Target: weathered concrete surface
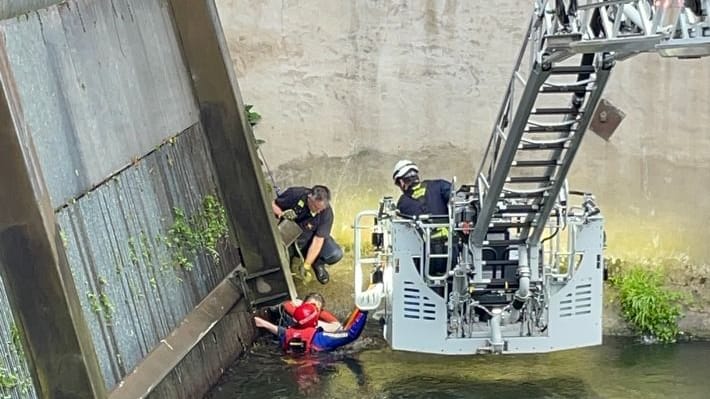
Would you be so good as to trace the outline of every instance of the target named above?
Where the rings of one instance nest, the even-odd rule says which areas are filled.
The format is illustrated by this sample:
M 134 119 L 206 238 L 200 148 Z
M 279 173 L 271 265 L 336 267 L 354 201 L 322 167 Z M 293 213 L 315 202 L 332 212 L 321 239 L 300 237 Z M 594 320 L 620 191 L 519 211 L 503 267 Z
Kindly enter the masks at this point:
M 25 17 L 3 21 L 0 28 L 5 37 L 8 60 L 15 79 L 28 128 L 31 132 L 54 208 L 83 193 L 158 145 L 166 138 L 186 129 L 198 120 L 198 113 L 178 43 L 172 28 L 169 10 L 158 1 L 132 0 L 115 1 L 91 0 L 71 0 L 56 6 L 30 13 Z
M 29 12 L 63 2 L 65 0 L 0 0 L 0 20 L 11 18 L 22 15 Z
M 324 182 L 347 188 L 371 173 L 382 177 L 377 186 L 358 186 L 359 191 L 391 187 L 387 176 L 396 158 L 429 159 L 433 148 L 451 148 L 438 153 L 439 159 L 426 164 L 424 176 L 458 176 L 460 182 L 471 182 L 494 123 L 532 7 L 532 1 L 498 0 L 492 8 L 475 2 L 450 0 L 405 0 L 386 2 L 335 2 L 324 0 L 277 1 L 217 0 L 219 9 L 244 98 L 264 116 L 255 133 L 266 141 L 262 148 L 272 167 L 292 162 L 319 170 L 323 157 L 337 157 L 344 162 L 324 172 Z M 661 59 L 654 55 L 642 55 L 616 65 L 605 96 L 628 114 L 609 143 L 588 134 L 570 174 L 572 186 L 595 192 L 606 215 L 610 253 L 630 256 L 687 253 L 700 262 L 710 258 L 706 225 L 710 222 L 710 186 L 707 177 L 710 172 L 710 104 L 707 99 L 710 88 L 710 59 L 694 60 Z M 375 148 L 387 157 L 378 162 L 352 165 L 350 156 Z M 336 206 L 357 209 L 373 207 L 374 203 L 352 205 L 337 201 Z M 291 181 L 279 174 L 280 185 Z M 297 180 L 300 185 L 313 182 Z

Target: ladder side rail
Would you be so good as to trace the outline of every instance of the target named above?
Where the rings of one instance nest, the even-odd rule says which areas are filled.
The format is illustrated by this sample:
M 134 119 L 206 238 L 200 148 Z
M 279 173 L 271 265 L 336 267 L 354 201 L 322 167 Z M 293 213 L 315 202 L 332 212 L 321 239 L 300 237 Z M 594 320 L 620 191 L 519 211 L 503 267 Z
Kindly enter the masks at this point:
M 556 183 L 549 191 L 549 200 L 545 203 L 540 211 L 536 226 L 528 239 L 528 243 L 536 243 L 539 241 L 557 197 L 573 161 L 585 132 L 591 120 L 593 112 L 599 101 L 607 83 L 614 64 L 613 56 L 609 55 L 605 55 L 597 72 L 596 89 L 589 95 L 587 107 L 590 111 L 583 114 L 579 122 L 575 131 L 575 135 L 565 155 L 565 161 L 560 165 L 555 177 Z
M 572 109 L 577 111 L 576 116 L 566 115 L 562 123 L 567 123 L 571 121 L 575 118 L 575 123 L 581 109 L 582 114 L 591 113 L 595 110 L 587 105 L 590 103 L 586 100 L 586 93 L 572 93 L 570 104 Z M 583 54 L 579 66 L 593 65 L 597 54 Z M 557 198 L 547 195 L 534 199 L 533 205 L 540 205 L 545 201 L 555 201 Z M 554 172 L 561 165 L 556 165 L 543 168 L 543 175 L 548 176 L 553 176 Z M 556 149 L 550 151 L 550 159 L 560 159 L 564 149 Z M 577 82 L 588 80 L 591 74 L 583 72 L 577 75 Z M 527 215 L 523 222 L 527 223 L 532 223 L 538 213 L 532 213 Z M 530 227 L 524 227 L 520 233 L 520 237 L 526 237 L 529 233 Z M 564 178 L 560 181 L 564 185 Z M 557 184 L 556 180 L 554 183 Z
M 544 68 L 539 64 L 535 64 L 523 92 L 512 122 L 510 126 L 508 135 L 495 167 L 491 178 L 488 182 L 489 187 L 487 192 L 484 196 L 478 218 L 471 237 L 472 243 L 477 246 L 481 245 L 487 233 L 489 224 L 496 209 L 496 205 L 498 201 L 522 137 L 523 133 L 539 91 L 540 87 L 550 74 L 549 65 Z
M 497 159 L 496 155 L 500 150 L 500 137 L 497 130 L 501 125 L 503 120 L 507 118 L 512 107 L 513 95 L 513 91 L 516 80 L 516 73 L 519 72 L 523 59 L 531 41 L 531 36 L 538 17 L 533 12 L 523 44 L 518 54 L 517 60 L 512 72 L 508 87 L 507 87 L 505 96 L 496 118 L 496 122 L 493 128 L 491 135 L 478 171 L 477 176 L 486 172 L 487 166 L 490 170 L 495 164 Z M 490 176 L 490 171 L 487 175 Z M 490 166 L 488 163 L 490 160 Z

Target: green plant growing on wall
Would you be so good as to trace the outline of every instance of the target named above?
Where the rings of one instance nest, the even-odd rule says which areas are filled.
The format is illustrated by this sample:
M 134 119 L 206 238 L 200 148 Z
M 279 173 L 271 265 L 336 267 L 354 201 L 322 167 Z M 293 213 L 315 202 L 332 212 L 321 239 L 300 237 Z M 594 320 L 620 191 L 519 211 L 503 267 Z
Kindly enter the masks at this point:
M 90 292 L 86 294 L 89 301 L 89 306 L 90 304 L 91 309 L 95 314 L 100 315 L 101 313 L 101 306 L 99 301 L 94 293 Z
M 98 315 L 103 315 L 108 321 L 113 317 L 114 307 L 108 295 L 104 292 L 100 292 L 98 296 L 92 292 L 88 292 L 87 295 L 92 312 Z
M 138 255 L 136 248 L 135 240 L 131 235 L 128 240 L 129 258 L 130 262 L 134 265 L 138 264 Z
M 20 358 L 24 358 L 24 352 L 23 348 L 20 334 L 21 334 L 20 330 L 17 324 L 13 323 L 10 328 L 11 339 L 12 347 L 15 352 Z
M 252 111 L 253 105 L 249 104 L 245 104 L 245 112 L 247 116 L 248 121 L 252 127 L 256 125 L 261 120 L 262 116 L 258 113 L 256 111 Z
M 0 397 L 4 399 L 13 397 L 9 392 L 13 390 L 18 390 L 23 398 L 29 392 L 33 382 L 28 378 L 23 378 L 3 365 L 0 368 Z
M 99 301 L 101 305 L 101 308 L 104 314 L 107 319 L 111 319 L 113 315 L 114 309 L 114 307 L 110 300 L 110 299 L 106 293 L 102 292 L 99 296 Z
M 189 258 L 195 254 L 199 243 L 199 238 L 197 233 L 193 228 L 190 219 L 185 215 L 185 211 L 174 206 L 173 211 L 174 222 L 168 231 L 166 242 L 168 248 L 172 249 L 173 260 L 175 264 L 181 268 L 188 270 L 192 269 L 193 265 Z
M 64 230 L 60 230 L 59 232 L 61 240 L 62 240 L 63 247 L 66 249 L 68 248 L 68 238 Z
M 193 266 L 192 259 L 199 253 L 204 251 L 210 255 L 215 262 L 219 262 L 219 254 L 217 250 L 218 243 L 227 236 L 226 210 L 215 196 L 208 195 L 203 198 L 201 209 L 191 216 L 187 216 L 184 210 L 177 207 L 173 209 L 174 222 L 168 230 L 167 237 L 163 240 L 171 251 L 174 265 L 187 270 L 191 270 Z
M 11 372 L 6 367 L 0 367 L 0 390 L 2 390 L 3 396 L 8 396 L 7 391 L 19 386 L 20 384 L 20 378 L 16 374 Z
M 225 209 L 215 196 L 207 195 L 203 200 L 201 213 L 196 221 L 200 228 L 201 246 L 211 255 L 215 262 L 219 262 L 219 255 L 217 251 L 217 246 L 220 240 L 226 237 L 227 233 L 227 222 Z
M 670 291 L 663 286 L 663 275 L 660 271 L 634 266 L 611 278 L 611 284 L 619 290 L 619 299 L 623 316 L 631 325 L 636 332 L 642 335 L 654 337 L 661 342 L 667 343 L 674 342 L 679 332 L 677 321 L 680 314 L 680 301 L 683 297 L 678 293 Z
M 141 250 L 141 253 L 143 257 L 148 263 L 152 263 L 153 258 L 152 257 L 152 252 L 151 252 L 149 243 L 147 235 L 141 230 L 140 234 L 139 234 Z
M 259 157 L 259 161 L 262 168 L 262 172 L 271 179 L 271 184 L 267 184 L 266 187 L 269 196 L 274 196 L 275 192 L 274 188 L 275 184 L 274 179 L 269 169 L 268 165 L 264 156 L 261 150 L 261 146 L 267 142 L 263 139 L 259 139 L 254 136 L 255 144 Z M 260 114 L 254 111 L 252 111 L 253 105 L 247 104 L 245 107 L 245 111 L 247 115 L 247 118 L 252 128 L 256 126 L 261 119 L 262 118 Z

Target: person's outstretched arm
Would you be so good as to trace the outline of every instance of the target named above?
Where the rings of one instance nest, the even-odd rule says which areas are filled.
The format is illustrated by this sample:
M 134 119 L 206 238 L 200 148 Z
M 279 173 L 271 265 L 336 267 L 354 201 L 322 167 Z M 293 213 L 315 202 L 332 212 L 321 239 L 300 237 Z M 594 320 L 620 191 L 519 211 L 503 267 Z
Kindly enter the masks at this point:
M 339 321 L 333 314 L 328 311 L 324 309 L 322 311 L 321 309 L 319 316 L 320 320 L 321 320 L 327 323 L 339 323 Z
M 274 324 L 263 319 L 257 316 L 258 317 L 254 317 L 255 323 L 257 327 L 263 328 L 275 335 L 279 335 L 279 327 Z
M 367 321 L 367 313 L 356 309 L 352 322 L 347 325 L 345 331 L 334 333 L 329 333 L 321 331 L 316 334 L 313 339 L 312 344 L 313 349 L 317 351 L 331 351 L 355 341 L 360 335 Z

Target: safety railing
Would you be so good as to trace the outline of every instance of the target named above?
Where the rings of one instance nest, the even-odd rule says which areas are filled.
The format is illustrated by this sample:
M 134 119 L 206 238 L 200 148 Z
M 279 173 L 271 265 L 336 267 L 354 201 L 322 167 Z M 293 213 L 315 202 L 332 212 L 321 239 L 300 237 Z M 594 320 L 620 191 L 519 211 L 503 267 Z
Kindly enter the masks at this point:
M 373 231 L 376 225 L 374 222 L 371 224 L 365 224 L 364 219 L 368 218 L 375 219 L 378 215 L 378 211 L 362 211 L 356 215 L 354 223 L 354 279 L 355 301 L 356 306 L 361 310 L 367 311 L 377 309 L 380 305 L 385 293 L 383 281 L 373 282 L 364 289 L 364 280 L 365 274 L 363 270 L 363 265 L 371 265 L 374 271 L 379 268 L 384 276 L 386 267 L 387 245 L 386 241 L 381 243 L 383 251 L 375 251 L 374 256 L 368 257 L 363 257 L 364 251 L 362 240 L 362 235 L 363 231 Z M 383 232 L 383 240 L 387 240 L 387 234 Z

